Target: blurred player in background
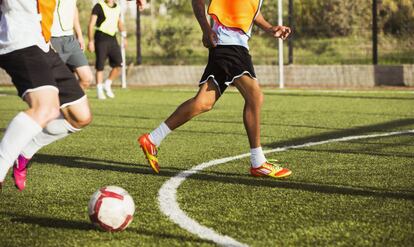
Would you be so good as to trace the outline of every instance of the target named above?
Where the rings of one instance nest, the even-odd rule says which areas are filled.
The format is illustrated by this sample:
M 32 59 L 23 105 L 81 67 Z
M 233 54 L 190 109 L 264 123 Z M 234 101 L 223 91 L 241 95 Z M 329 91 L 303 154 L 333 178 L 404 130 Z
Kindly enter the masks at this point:
M 28 105 L 28 109 L 19 113 L 12 119 L 7 128 L 0 143 L 0 187 L 2 186 L 8 171 L 14 165 L 14 181 L 19 190 L 24 190 L 26 183 L 27 166 L 31 157 L 42 147 L 78 131 L 89 124 L 92 118 L 87 98 L 74 75 L 62 61 L 57 53 L 50 47 L 51 29 L 56 2 L 52 0 L 39 0 L 35 1 L 19 0 L 2 0 L 0 7 L 1 11 L 0 24 L 0 66 L 10 75 L 19 95 Z
M 179 106 L 172 115 L 167 118 L 161 125 L 150 133 L 140 136 L 138 141 L 150 165 L 155 172 L 159 173 L 158 154 L 157 148 L 168 134 L 194 117 L 211 109 L 229 85 L 234 84 L 245 100 L 243 119 L 250 145 L 251 175 L 256 176 L 269 176 L 275 178 L 289 177 L 291 171 L 275 163 L 270 163 L 265 157 L 261 147 L 260 138 L 260 113 L 263 100 L 263 95 L 256 78 L 249 50 L 248 41 L 251 35 L 253 23 L 275 38 L 287 39 L 291 31 L 289 27 L 281 26 L 273 26 L 265 20 L 260 11 L 262 0 L 211 0 L 208 11 L 214 22 L 212 28 L 206 17 L 204 0 L 192 0 L 193 10 L 203 32 L 202 40 L 205 47 L 209 48 L 209 56 L 208 63 L 199 84 L 199 90 L 196 95 Z
M 123 23 L 120 18 L 121 10 L 120 6 L 113 0 L 99 0 L 97 4 L 93 7 L 88 29 L 88 39 L 89 37 L 88 49 L 96 54 L 96 72 L 97 94 L 98 99 L 106 99 L 106 96 L 113 99 L 115 96 L 111 88 L 112 82 L 121 74 L 122 59 L 121 50 L 116 37 L 117 32 L 120 32 L 124 39 L 124 46 L 126 46 L 126 36 L 127 34 L 123 26 Z M 112 68 L 108 76 L 103 85 L 103 73 L 105 62 L 108 57 L 109 59 L 109 63 Z
M 79 14 L 77 6 L 76 7 L 77 0 L 57 0 L 52 28 L 52 37 L 51 42 L 54 49 L 56 50 L 63 61 L 72 70 L 76 73 L 79 79 L 80 86 L 84 89 L 88 88 L 93 79 L 93 76 L 84 53 L 85 45 L 79 20 Z

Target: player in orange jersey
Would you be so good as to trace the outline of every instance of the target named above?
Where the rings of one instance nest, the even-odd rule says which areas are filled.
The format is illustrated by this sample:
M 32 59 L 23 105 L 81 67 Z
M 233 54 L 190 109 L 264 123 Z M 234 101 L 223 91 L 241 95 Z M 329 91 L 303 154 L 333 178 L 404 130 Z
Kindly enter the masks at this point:
M 260 140 L 260 113 L 263 100 L 263 96 L 256 77 L 249 51 L 248 41 L 250 37 L 253 24 L 255 24 L 275 38 L 287 39 L 291 32 L 290 28 L 283 26 L 273 26 L 265 20 L 260 11 L 262 0 L 211 0 L 208 11 L 214 22 L 211 28 L 205 14 L 205 0 L 192 0 L 193 10 L 203 32 L 202 40 L 205 47 L 209 48 L 209 60 L 199 84 L 199 91 L 194 97 L 184 102 L 157 128 L 150 133 L 140 136 L 138 141 L 145 155 L 153 170 L 158 173 L 159 169 L 157 148 L 168 134 L 194 117 L 211 109 L 230 84 L 234 85 L 242 95 L 245 101 L 243 119 L 250 145 L 251 161 L 250 173 L 254 176 L 269 176 L 275 178 L 289 177 L 291 171 L 276 164 L 268 162 L 263 153 Z

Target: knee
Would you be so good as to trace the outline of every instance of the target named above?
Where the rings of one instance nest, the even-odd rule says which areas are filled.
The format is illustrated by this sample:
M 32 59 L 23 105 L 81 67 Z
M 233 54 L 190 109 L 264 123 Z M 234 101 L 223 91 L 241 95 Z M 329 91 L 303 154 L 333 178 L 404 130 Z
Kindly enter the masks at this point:
M 54 119 L 58 118 L 60 114 L 60 110 L 59 106 L 40 106 L 32 110 L 34 116 L 42 122 L 47 123 Z
M 211 110 L 212 108 L 213 110 L 214 103 L 212 102 L 207 101 L 203 100 L 197 100 L 196 98 L 196 104 L 198 108 L 198 111 L 201 113 L 207 112 Z
M 76 119 L 68 120 L 71 124 L 74 127 L 80 129 L 85 127 L 89 125 L 92 121 L 92 116 L 89 112 L 89 114 L 85 114 L 81 116 L 77 116 Z
M 93 77 L 92 73 L 88 73 L 80 77 L 80 81 L 82 88 L 87 88 L 92 84 L 93 78 Z

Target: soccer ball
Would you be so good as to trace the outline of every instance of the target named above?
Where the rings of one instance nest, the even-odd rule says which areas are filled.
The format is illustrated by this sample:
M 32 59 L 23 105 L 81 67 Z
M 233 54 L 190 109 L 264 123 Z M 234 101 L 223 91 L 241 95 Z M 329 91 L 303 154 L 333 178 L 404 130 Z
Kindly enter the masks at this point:
M 88 213 L 91 221 L 102 229 L 109 232 L 120 231 L 124 230 L 132 222 L 133 216 L 135 209 L 135 205 L 133 200 L 126 190 L 116 186 L 108 186 L 100 189 L 93 194 L 89 202 L 88 209 Z

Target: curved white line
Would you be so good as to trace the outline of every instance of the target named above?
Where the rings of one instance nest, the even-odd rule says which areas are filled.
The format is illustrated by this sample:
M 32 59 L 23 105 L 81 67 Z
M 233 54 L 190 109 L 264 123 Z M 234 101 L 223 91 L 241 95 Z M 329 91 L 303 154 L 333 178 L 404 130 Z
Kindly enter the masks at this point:
M 203 239 L 209 240 L 219 245 L 226 246 L 249 246 L 230 237 L 222 235 L 209 228 L 202 225 L 188 216 L 183 210 L 181 210 L 177 201 L 177 189 L 185 179 L 192 175 L 209 167 L 248 157 L 250 156 L 250 153 L 245 153 L 240 155 L 214 160 L 200 164 L 188 170 L 181 172 L 164 183 L 159 192 L 158 199 L 161 211 L 175 223 L 179 225 L 182 228 L 198 236 Z M 319 145 L 336 142 L 340 142 L 363 139 L 384 137 L 407 134 L 414 134 L 414 130 L 406 130 L 408 131 L 391 132 L 382 134 L 362 135 L 339 138 L 322 141 L 305 143 L 306 144 L 287 146 L 264 151 L 266 153 L 282 152 L 291 149 L 295 149 Z

